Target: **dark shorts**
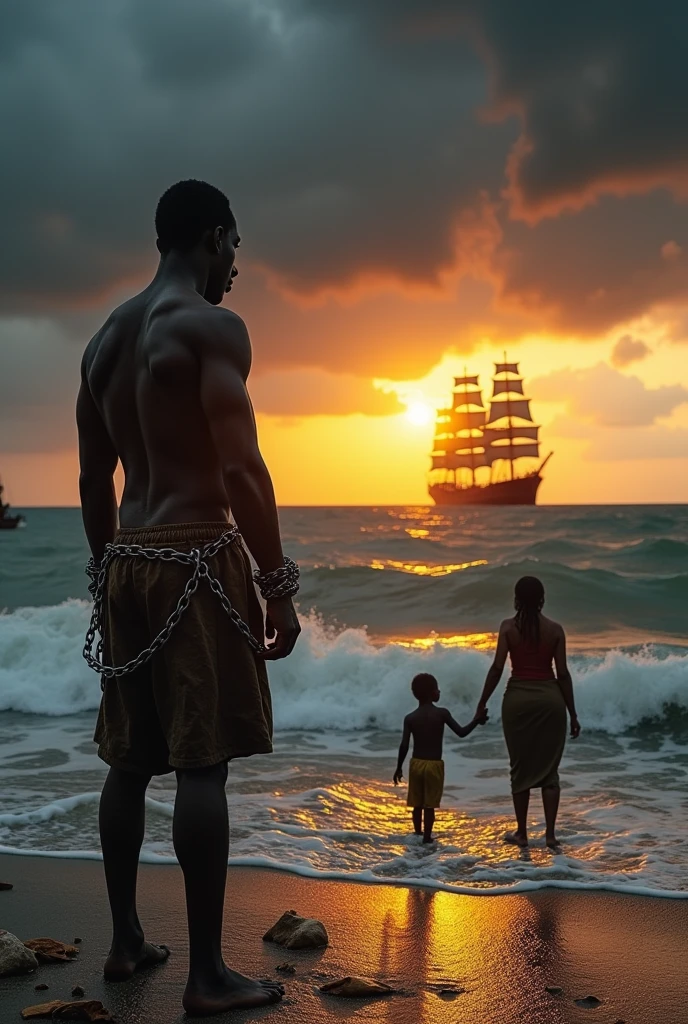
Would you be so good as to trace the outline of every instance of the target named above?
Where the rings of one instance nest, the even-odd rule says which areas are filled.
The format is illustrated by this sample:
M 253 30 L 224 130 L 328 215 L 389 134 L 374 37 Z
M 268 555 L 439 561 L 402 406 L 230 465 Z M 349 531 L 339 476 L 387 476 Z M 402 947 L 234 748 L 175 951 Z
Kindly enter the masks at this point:
M 165 774 L 177 768 L 206 768 L 236 757 L 272 752 L 272 713 L 266 666 L 231 622 L 206 580 L 202 580 L 166 645 L 144 666 L 127 675 L 106 680 L 95 735 L 99 756 L 111 766 L 147 774 Z M 120 555 L 110 564 L 104 619 L 104 659 L 107 664 L 122 665 L 148 647 L 175 608 L 193 569 L 188 565 Z M 259 641 L 264 637 L 263 614 L 252 582 L 250 561 L 238 538 L 215 554 L 208 564 L 230 601 Z M 120 530 L 114 542 L 149 547 L 171 547 L 185 553 L 214 539 L 227 529 L 227 523 L 200 523 Z

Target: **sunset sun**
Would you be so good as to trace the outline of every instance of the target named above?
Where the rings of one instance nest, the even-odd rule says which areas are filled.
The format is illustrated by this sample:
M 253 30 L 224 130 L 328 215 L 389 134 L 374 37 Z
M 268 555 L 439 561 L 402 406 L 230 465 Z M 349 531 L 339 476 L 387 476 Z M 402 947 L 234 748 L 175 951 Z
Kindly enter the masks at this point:
M 408 405 L 405 416 L 408 421 L 415 426 L 426 426 L 431 423 L 434 415 L 434 411 L 428 403 L 421 401 L 413 401 Z

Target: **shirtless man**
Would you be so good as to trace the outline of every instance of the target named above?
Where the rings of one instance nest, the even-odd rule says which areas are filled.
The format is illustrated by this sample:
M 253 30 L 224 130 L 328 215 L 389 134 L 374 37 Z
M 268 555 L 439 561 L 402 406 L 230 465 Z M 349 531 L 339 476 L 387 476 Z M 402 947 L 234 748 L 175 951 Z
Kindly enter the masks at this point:
M 205 182 L 185 181 L 172 186 L 161 198 L 155 217 L 161 263 L 151 284 L 113 312 L 85 350 L 77 408 L 82 512 L 87 538 L 96 564 L 109 542 L 176 548 L 187 553 L 226 534 L 230 511 L 263 576 L 285 567 L 272 482 L 258 448 L 254 417 L 246 385 L 252 358 L 248 334 L 242 318 L 220 305 L 236 276 L 237 227 L 226 196 Z M 100 802 L 100 834 L 113 923 L 113 942 L 105 966 L 105 977 L 116 982 L 167 958 L 168 949 L 146 943 L 135 901 L 138 860 L 144 833 L 144 798 L 151 776 L 175 770 L 178 778 L 172 837 L 185 880 L 190 950 L 189 975 L 182 1003 L 188 1014 L 200 1016 L 280 1001 L 283 991 L 278 984 L 255 982 L 229 969 L 222 959 L 221 938 L 229 836 L 225 785 L 229 758 L 271 751 L 272 718 L 265 662 L 290 655 L 300 630 L 291 596 L 268 598 L 265 622 L 253 587 L 248 557 L 237 539 L 213 556 L 211 569 L 258 641 L 271 640 L 263 656 L 256 656 L 243 635 L 230 622 L 204 580 L 164 648 L 142 668 L 105 682 L 96 735 L 100 756 L 111 766 Z M 105 660 L 119 667 L 146 648 L 172 612 L 191 572 L 188 565 L 120 556 L 110 564 L 105 609 Z M 113 479 L 119 459 L 126 480 L 118 516 Z

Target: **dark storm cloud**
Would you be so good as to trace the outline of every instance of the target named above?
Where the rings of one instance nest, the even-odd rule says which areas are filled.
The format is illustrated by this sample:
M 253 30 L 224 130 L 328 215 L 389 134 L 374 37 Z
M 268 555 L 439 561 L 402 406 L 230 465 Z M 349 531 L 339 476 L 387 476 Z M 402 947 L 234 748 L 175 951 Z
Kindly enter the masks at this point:
M 353 280 L 365 271 L 429 283 L 454 259 L 453 220 L 482 190 L 500 186 L 504 152 L 515 131 L 478 125 L 473 112 L 484 97 L 485 71 L 466 41 L 454 41 L 442 61 L 415 66 L 387 56 L 355 29 L 274 4 L 236 0 L 158 0 L 148 3 L 119 0 L 100 6 L 75 0 L 54 6 L 44 21 L 45 4 L 28 0 L 16 21 L 16 5 L 5 3 L 3 21 L 14 27 L 2 68 L 0 112 L 6 156 L 2 168 L 7 237 L 0 269 L 5 306 L 23 302 L 70 303 L 145 270 L 153 243 L 152 216 L 156 198 L 172 180 L 191 175 L 208 178 L 229 191 L 252 256 L 291 287 L 303 291 Z
M 0 2 L 0 118 L 4 245 L 0 257 L 0 301 L 6 310 L 69 316 L 144 278 L 155 265 L 152 213 L 159 193 L 175 178 L 206 177 L 229 191 L 245 239 L 241 261 L 262 267 L 284 293 L 304 297 L 391 280 L 439 291 L 454 288 L 449 269 L 456 263 L 495 282 L 505 308 L 517 308 L 554 325 L 599 332 L 660 302 L 679 302 L 688 292 L 685 246 L 688 211 L 667 193 L 624 199 L 606 197 L 581 212 L 529 225 L 508 216 L 536 218 L 560 208 L 661 182 L 676 190 L 685 168 L 687 80 L 685 14 L 677 2 L 626 2 L 554 4 L 546 0 L 231 0 L 108 0 Z M 425 368 L 454 337 L 439 330 L 426 339 L 421 314 L 414 332 L 356 323 L 346 308 L 324 308 L 320 335 L 271 325 L 270 347 L 282 363 L 379 374 Z M 336 347 L 327 345 L 327 317 L 343 322 Z M 260 300 L 255 289 L 246 313 L 252 318 Z

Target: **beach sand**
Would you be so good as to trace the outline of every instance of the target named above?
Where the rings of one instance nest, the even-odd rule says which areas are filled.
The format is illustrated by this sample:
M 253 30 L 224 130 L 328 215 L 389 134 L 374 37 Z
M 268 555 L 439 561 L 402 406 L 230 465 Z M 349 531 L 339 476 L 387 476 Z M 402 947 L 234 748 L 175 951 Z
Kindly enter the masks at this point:
M 280 1008 L 223 1015 L 212 1019 L 238 1022 L 268 1019 L 299 1024 L 343 1019 L 401 1024 L 516 1024 L 566 1024 L 593 1020 L 597 1024 L 688 1024 L 685 977 L 688 960 L 688 900 L 648 898 L 601 893 L 550 890 L 526 895 L 472 897 L 412 888 L 309 879 L 278 871 L 232 868 L 228 872 L 224 951 L 228 964 L 246 973 L 283 979 L 287 994 Z M 100 974 L 111 936 L 105 890 L 100 862 L 0 855 L 0 879 L 14 883 L 14 890 L 0 893 L 0 926 L 25 939 L 47 935 L 67 942 L 82 937 L 81 952 L 75 963 L 42 966 L 32 975 L 0 980 L 0 1024 L 18 1021 L 20 1008 L 51 999 L 69 999 L 73 985 L 82 984 L 88 998 L 101 999 L 122 1024 L 170 1024 L 187 1019 L 181 1009 L 187 954 L 182 876 L 178 867 L 141 865 L 139 885 L 140 915 L 150 941 L 167 943 L 173 951 L 168 963 L 121 985 L 104 984 Z M 330 935 L 329 949 L 312 952 L 292 952 L 261 942 L 264 933 L 287 908 L 324 920 Z M 376 1001 L 337 1000 L 316 992 L 319 984 L 352 973 L 384 981 L 404 993 Z M 579 1008 L 573 1000 L 592 994 L 604 1001 L 596 1010 Z M 286 961 L 297 965 L 295 976 L 278 974 L 275 966 Z M 450 999 L 439 996 L 441 988 L 460 987 L 465 992 Z M 561 997 L 546 993 L 547 985 L 563 987 Z M 47 992 L 33 991 L 40 981 L 50 985 Z

